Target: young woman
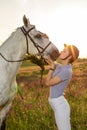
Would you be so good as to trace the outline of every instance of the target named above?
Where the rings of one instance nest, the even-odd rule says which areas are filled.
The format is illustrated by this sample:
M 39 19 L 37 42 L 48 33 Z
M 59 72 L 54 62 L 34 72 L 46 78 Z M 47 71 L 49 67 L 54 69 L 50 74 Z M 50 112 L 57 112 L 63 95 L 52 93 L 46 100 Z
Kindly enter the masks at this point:
M 77 59 L 79 55 L 79 51 L 77 47 L 73 45 L 68 45 L 68 47 L 65 43 L 64 47 L 65 46 L 63 50 L 64 51 L 61 51 L 59 58 L 61 60 L 61 64 L 55 64 L 49 56 L 49 60 L 48 63 L 50 64 L 50 68 L 48 74 L 47 73 L 46 84 L 48 86 L 50 86 L 50 93 L 49 102 L 54 112 L 56 122 L 58 129 L 59 130 L 71 130 L 70 119 L 70 107 L 67 101 L 64 96 L 64 91 L 70 81 L 72 77 L 72 63 Z

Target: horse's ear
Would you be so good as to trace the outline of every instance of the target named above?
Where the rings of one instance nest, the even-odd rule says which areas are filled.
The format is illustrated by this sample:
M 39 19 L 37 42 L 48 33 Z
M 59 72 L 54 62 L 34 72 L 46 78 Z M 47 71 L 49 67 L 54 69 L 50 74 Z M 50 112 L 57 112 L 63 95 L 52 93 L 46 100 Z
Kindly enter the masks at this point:
M 30 25 L 29 18 L 28 20 L 24 14 L 23 18 L 23 22 L 26 28 L 27 26 L 28 28 L 29 23 Z

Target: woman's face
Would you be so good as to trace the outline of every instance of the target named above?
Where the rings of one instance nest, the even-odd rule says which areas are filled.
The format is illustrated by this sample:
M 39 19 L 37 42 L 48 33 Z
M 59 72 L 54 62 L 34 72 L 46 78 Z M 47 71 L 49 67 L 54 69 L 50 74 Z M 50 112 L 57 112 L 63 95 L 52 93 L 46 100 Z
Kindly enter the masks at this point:
M 63 49 L 64 50 L 60 52 L 60 54 L 59 58 L 63 60 L 69 57 L 70 55 L 70 53 L 68 47 L 66 47 Z

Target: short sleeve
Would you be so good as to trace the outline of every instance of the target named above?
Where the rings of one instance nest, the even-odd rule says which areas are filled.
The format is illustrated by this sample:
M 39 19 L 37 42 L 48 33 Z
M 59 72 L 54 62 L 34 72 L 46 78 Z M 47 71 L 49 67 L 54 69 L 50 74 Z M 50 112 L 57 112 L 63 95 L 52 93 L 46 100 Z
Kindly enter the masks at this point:
M 70 78 L 70 76 L 71 78 L 70 73 L 68 69 L 62 69 L 58 74 L 58 78 L 59 76 L 62 81 L 63 81 Z

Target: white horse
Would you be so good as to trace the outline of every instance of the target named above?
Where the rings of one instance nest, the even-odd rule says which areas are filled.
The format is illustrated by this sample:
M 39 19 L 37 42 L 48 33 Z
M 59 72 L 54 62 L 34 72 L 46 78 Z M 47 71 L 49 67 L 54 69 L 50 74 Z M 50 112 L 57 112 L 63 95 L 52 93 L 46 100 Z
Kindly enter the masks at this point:
M 9 38 L 1 45 L 0 50 L 0 86 L 0 130 L 5 130 L 5 127 L 3 127 L 3 123 L 6 118 L 7 114 L 8 114 L 12 104 L 12 102 L 17 92 L 16 74 L 17 74 L 19 68 L 26 53 L 31 53 L 29 54 L 37 55 L 37 54 L 41 55 L 45 58 L 47 58 L 48 54 L 49 56 L 50 54 L 51 58 L 55 59 L 58 57 L 59 53 L 58 49 L 49 41 L 49 39 L 46 34 L 42 33 L 41 32 L 36 30 L 35 26 L 30 24 L 29 20 L 24 16 L 23 18 L 24 26 L 17 28 L 15 32 L 13 32 Z

